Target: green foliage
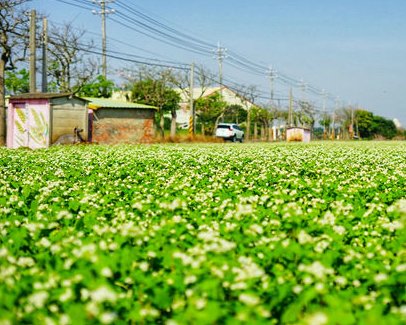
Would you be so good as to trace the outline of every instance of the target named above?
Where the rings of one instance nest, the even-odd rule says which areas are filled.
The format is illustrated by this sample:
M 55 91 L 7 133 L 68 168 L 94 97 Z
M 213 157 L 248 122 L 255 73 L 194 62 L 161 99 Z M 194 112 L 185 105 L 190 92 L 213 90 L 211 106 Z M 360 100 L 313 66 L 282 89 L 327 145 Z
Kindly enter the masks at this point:
M 233 122 L 238 124 L 244 121 L 246 121 L 247 115 L 247 110 L 242 107 L 243 106 L 236 104 L 232 104 L 234 105 L 228 105 L 226 108 L 224 115 L 224 120 L 231 123 Z
M 373 119 L 372 126 L 371 124 L 372 133 L 381 135 L 388 139 L 390 139 L 394 137 L 398 133 L 396 127 L 396 126 L 393 121 L 384 118 L 379 116 L 374 116 Z
M 176 111 L 179 107 L 179 103 L 181 99 L 179 94 L 173 90 L 169 88 L 163 84 L 159 80 L 155 80 L 149 79 L 150 80 L 136 82 L 132 87 L 131 92 L 131 98 L 134 102 L 146 104 L 162 108 L 163 111 L 167 112 Z
M 6 94 L 10 95 L 14 95 L 24 93 L 28 93 L 29 91 L 29 73 L 26 69 L 22 69 L 18 71 L 11 70 L 13 71 L 8 70 L 5 74 L 5 78 L 4 82 L 6 90 Z
M 388 120 L 382 117 L 373 115 L 373 113 L 368 111 L 362 110 L 356 110 L 356 120 L 358 124 L 359 133 L 362 138 L 371 138 L 376 135 L 381 135 L 388 139 L 392 138 L 398 134 L 395 124 L 390 120 Z
M 203 98 L 199 98 L 195 103 L 196 109 L 196 113 L 199 118 L 199 122 L 209 129 L 214 127 L 214 124 L 217 118 L 223 113 L 227 103 L 221 100 L 221 95 L 217 92 L 209 96 Z
M 357 110 L 356 113 L 356 119 L 358 126 L 359 133 L 362 139 L 363 138 L 368 138 L 372 136 L 372 131 L 373 113 L 370 112 L 365 110 Z
M 77 94 L 78 96 L 85 97 L 103 98 L 107 98 L 111 97 L 112 94 L 115 89 L 115 87 L 114 82 L 111 81 L 106 79 L 103 75 L 99 75 L 93 80 L 86 84 L 82 86 Z M 78 86 L 77 86 L 73 88 L 76 90 Z
M 360 142 L 347 143 L 211 145 L 193 146 L 67 146 L 33 151 L 0 149 L 0 167 L 2 173 L 0 191 L 0 323 L 5 324 L 308 324 L 315 325 L 404 324 L 406 300 L 406 164 L 406 144 L 402 142 Z

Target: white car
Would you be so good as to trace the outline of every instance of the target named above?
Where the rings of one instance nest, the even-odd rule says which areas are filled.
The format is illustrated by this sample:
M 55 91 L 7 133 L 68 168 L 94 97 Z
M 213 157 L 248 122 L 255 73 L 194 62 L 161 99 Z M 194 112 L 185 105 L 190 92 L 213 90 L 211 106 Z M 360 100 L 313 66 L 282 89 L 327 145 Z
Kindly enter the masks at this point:
M 231 123 L 219 123 L 215 132 L 215 136 L 227 140 L 234 142 L 238 141 L 243 142 L 244 140 L 244 133 L 238 125 Z

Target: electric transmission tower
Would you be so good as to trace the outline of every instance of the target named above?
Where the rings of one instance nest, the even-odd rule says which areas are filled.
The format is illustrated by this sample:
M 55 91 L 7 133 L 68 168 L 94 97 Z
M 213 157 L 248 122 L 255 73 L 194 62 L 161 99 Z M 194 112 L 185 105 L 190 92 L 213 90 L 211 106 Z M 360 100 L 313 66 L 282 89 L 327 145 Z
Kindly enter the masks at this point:
M 101 8 L 101 11 L 92 10 L 93 14 L 97 14 L 101 15 L 102 23 L 102 62 L 103 76 L 107 79 L 106 48 L 106 15 L 114 13 L 115 11 L 114 9 L 108 10 L 110 9 L 106 9 L 106 3 L 111 3 L 115 1 L 113 0 L 93 0 L 93 3 L 98 4 L 100 4 Z

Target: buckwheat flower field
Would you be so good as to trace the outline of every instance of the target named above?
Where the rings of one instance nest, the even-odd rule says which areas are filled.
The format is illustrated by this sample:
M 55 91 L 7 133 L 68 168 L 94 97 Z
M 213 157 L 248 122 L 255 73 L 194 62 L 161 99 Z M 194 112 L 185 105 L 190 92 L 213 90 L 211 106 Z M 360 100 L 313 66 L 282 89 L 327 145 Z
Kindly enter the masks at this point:
M 404 324 L 406 320 L 406 144 L 399 142 L 316 143 L 309 144 L 224 144 L 103 147 L 97 146 L 56 147 L 37 151 L 0 149 L 0 324 L 283 324 L 323 325 L 328 324 Z

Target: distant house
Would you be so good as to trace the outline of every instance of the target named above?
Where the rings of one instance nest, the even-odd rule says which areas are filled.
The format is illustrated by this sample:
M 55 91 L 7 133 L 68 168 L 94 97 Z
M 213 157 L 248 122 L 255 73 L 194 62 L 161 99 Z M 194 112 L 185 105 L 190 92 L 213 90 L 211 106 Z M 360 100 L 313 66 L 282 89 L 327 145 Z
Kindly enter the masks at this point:
M 200 97 L 204 98 L 217 93 L 222 92 L 223 100 L 229 105 L 240 105 L 245 109 L 247 108 L 258 107 L 258 106 L 246 99 L 239 93 L 225 86 L 221 88 L 219 87 L 209 87 L 205 89 L 197 87 L 198 88 L 194 88 L 193 95 L 195 101 Z M 181 125 L 189 123 L 189 105 L 189 99 L 186 93 L 180 89 L 173 89 L 180 94 L 181 98 L 180 108 L 177 112 L 176 122 Z
M 92 109 L 92 116 L 89 120 L 91 131 L 91 136 L 92 142 L 104 144 L 131 143 L 152 143 L 156 135 L 155 118 L 156 108 L 152 106 L 127 102 L 118 100 L 99 98 L 85 98 L 89 103 L 89 108 Z
M 88 113 L 87 100 L 74 96 L 69 93 L 56 94 L 52 93 L 29 93 L 9 97 L 9 102 L 7 112 L 7 147 L 11 148 L 28 147 L 32 149 L 49 147 L 52 144 L 61 136 L 67 134 L 74 134 L 74 129 L 78 128 L 83 130 L 83 136 L 84 140 L 88 140 Z

